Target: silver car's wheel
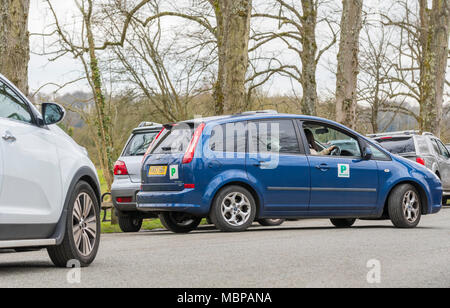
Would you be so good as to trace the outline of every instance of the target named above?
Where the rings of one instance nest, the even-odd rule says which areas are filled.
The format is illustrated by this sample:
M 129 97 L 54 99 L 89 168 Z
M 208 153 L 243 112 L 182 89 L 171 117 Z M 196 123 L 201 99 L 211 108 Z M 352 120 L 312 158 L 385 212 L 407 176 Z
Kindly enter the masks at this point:
M 89 256 L 92 252 L 95 246 L 97 238 L 97 217 L 96 212 L 94 208 L 94 204 L 91 198 L 88 194 L 83 192 L 78 195 L 76 199 L 74 204 L 72 216 L 73 226 L 73 234 L 75 245 L 79 253 L 83 256 Z
M 416 192 L 412 190 L 408 190 L 405 194 L 403 198 L 403 212 L 407 221 L 411 224 L 417 222 L 415 221 L 419 218 L 420 206 L 420 202 L 418 196 Z
M 222 210 L 222 215 L 225 221 L 232 226 L 241 226 L 247 223 L 251 215 L 251 205 L 249 199 L 242 193 L 234 192 L 229 194 L 223 199 L 221 208 Z

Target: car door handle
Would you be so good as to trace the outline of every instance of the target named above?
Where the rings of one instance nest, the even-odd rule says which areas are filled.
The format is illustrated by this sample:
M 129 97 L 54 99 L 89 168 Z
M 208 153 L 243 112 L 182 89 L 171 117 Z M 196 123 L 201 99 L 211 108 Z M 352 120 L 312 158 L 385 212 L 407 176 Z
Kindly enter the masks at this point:
M 4 132 L 6 133 L 2 136 L 3 140 L 13 142 L 17 141 L 16 140 L 16 139 L 11 133 L 7 131 L 8 132 Z
M 317 169 L 323 171 L 327 171 L 331 168 L 327 165 L 329 164 L 319 164 L 321 165 L 317 165 L 316 168 Z

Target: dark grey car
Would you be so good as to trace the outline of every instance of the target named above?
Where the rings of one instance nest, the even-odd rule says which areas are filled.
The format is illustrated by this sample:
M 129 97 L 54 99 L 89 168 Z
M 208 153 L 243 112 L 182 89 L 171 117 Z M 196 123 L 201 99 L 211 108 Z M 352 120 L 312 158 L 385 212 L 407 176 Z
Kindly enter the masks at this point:
M 112 185 L 111 192 L 114 206 L 117 211 L 120 227 L 123 232 L 138 232 L 142 226 L 143 219 L 150 218 L 156 218 L 157 216 L 150 213 L 143 213 L 136 210 L 136 195 L 139 191 L 141 186 L 141 166 L 143 158 L 150 144 L 162 129 L 162 125 L 153 123 L 143 122 L 138 128 L 134 129 L 121 155 L 115 165 L 114 172 L 114 181 Z
M 425 133 L 421 134 L 416 131 L 404 131 L 402 132 L 394 132 L 382 134 L 371 135 L 369 136 L 378 142 L 382 146 L 390 152 L 401 156 L 416 162 L 425 166 L 435 173 L 441 180 L 444 191 L 444 205 L 450 197 L 450 153 L 449 151 L 442 141 L 431 133 Z

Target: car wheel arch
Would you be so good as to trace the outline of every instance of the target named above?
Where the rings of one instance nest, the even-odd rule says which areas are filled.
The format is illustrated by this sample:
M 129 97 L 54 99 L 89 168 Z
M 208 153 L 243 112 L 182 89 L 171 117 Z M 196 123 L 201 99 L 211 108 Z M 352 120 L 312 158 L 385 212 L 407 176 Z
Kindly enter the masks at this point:
M 61 244 L 64 238 L 65 231 L 66 227 L 67 217 L 67 213 L 71 196 L 72 195 L 77 184 L 81 181 L 85 181 L 91 186 L 95 193 L 99 208 L 101 209 L 101 205 L 100 186 L 97 180 L 96 174 L 88 167 L 82 167 L 76 172 L 72 178 L 72 180 L 66 193 L 62 211 L 61 215 L 54 232 L 52 238 L 56 239 L 56 243 L 57 245 Z
M 389 198 L 393 191 L 398 187 L 402 185 L 407 184 L 411 185 L 416 189 L 419 194 L 421 201 L 421 209 L 422 215 L 424 215 L 428 214 L 429 202 L 426 191 L 425 190 L 422 186 L 422 185 L 414 181 L 408 180 L 404 180 L 406 181 L 401 181 L 392 186 L 389 192 L 386 196 L 385 203 L 384 201 L 383 216 L 388 214 L 388 206 Z
M 259 218 L 259 216 L 262 210 L 262 198 L 254 187 L 249 184 L 242 181 L 231 181 L 233 182 L 228 182 L 219 187 L 215 192 L 210 204 L 210 211 L 212 210 L 212 206 L 218 195 L 221 191 L 227 187 L 232 186 L 239 186 L 244 188 L 248 190 L 252 195 L 256 203 L 256 214 L 255 219 Z

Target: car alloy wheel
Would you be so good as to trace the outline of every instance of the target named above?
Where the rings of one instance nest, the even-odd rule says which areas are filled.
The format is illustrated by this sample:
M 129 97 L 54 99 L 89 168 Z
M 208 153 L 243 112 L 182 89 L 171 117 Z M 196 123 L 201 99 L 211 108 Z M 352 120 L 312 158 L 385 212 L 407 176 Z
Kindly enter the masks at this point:
M 81 255 L 85 257 L 89 256 L 92 252 L 95 246 L 97 238 L 97 220 L 96 213 L 94 208 L 94 204 L 91 198 L 88 194 L 83 192 L 78 195 L 75 201 L 73 212 L 73 233 L 75 245 L 78 251 Z
M 403 204 L 403 212 L 407 221 L 410 223 L 414 223 L 419 217 L 420 205 L 420 201 L 415 191 L 409 190 L 404 194 L 403 201 L 402 206 Z
M 233 226 L 241 226 L 245 224 L 249 219 L 251 215 L 251 206 L 250 202 L 247 197 L 243 194 L 238 192 L 234 192 L 227 195 L 223 200 L 221 207 L 222 215 L 227 223 Z

